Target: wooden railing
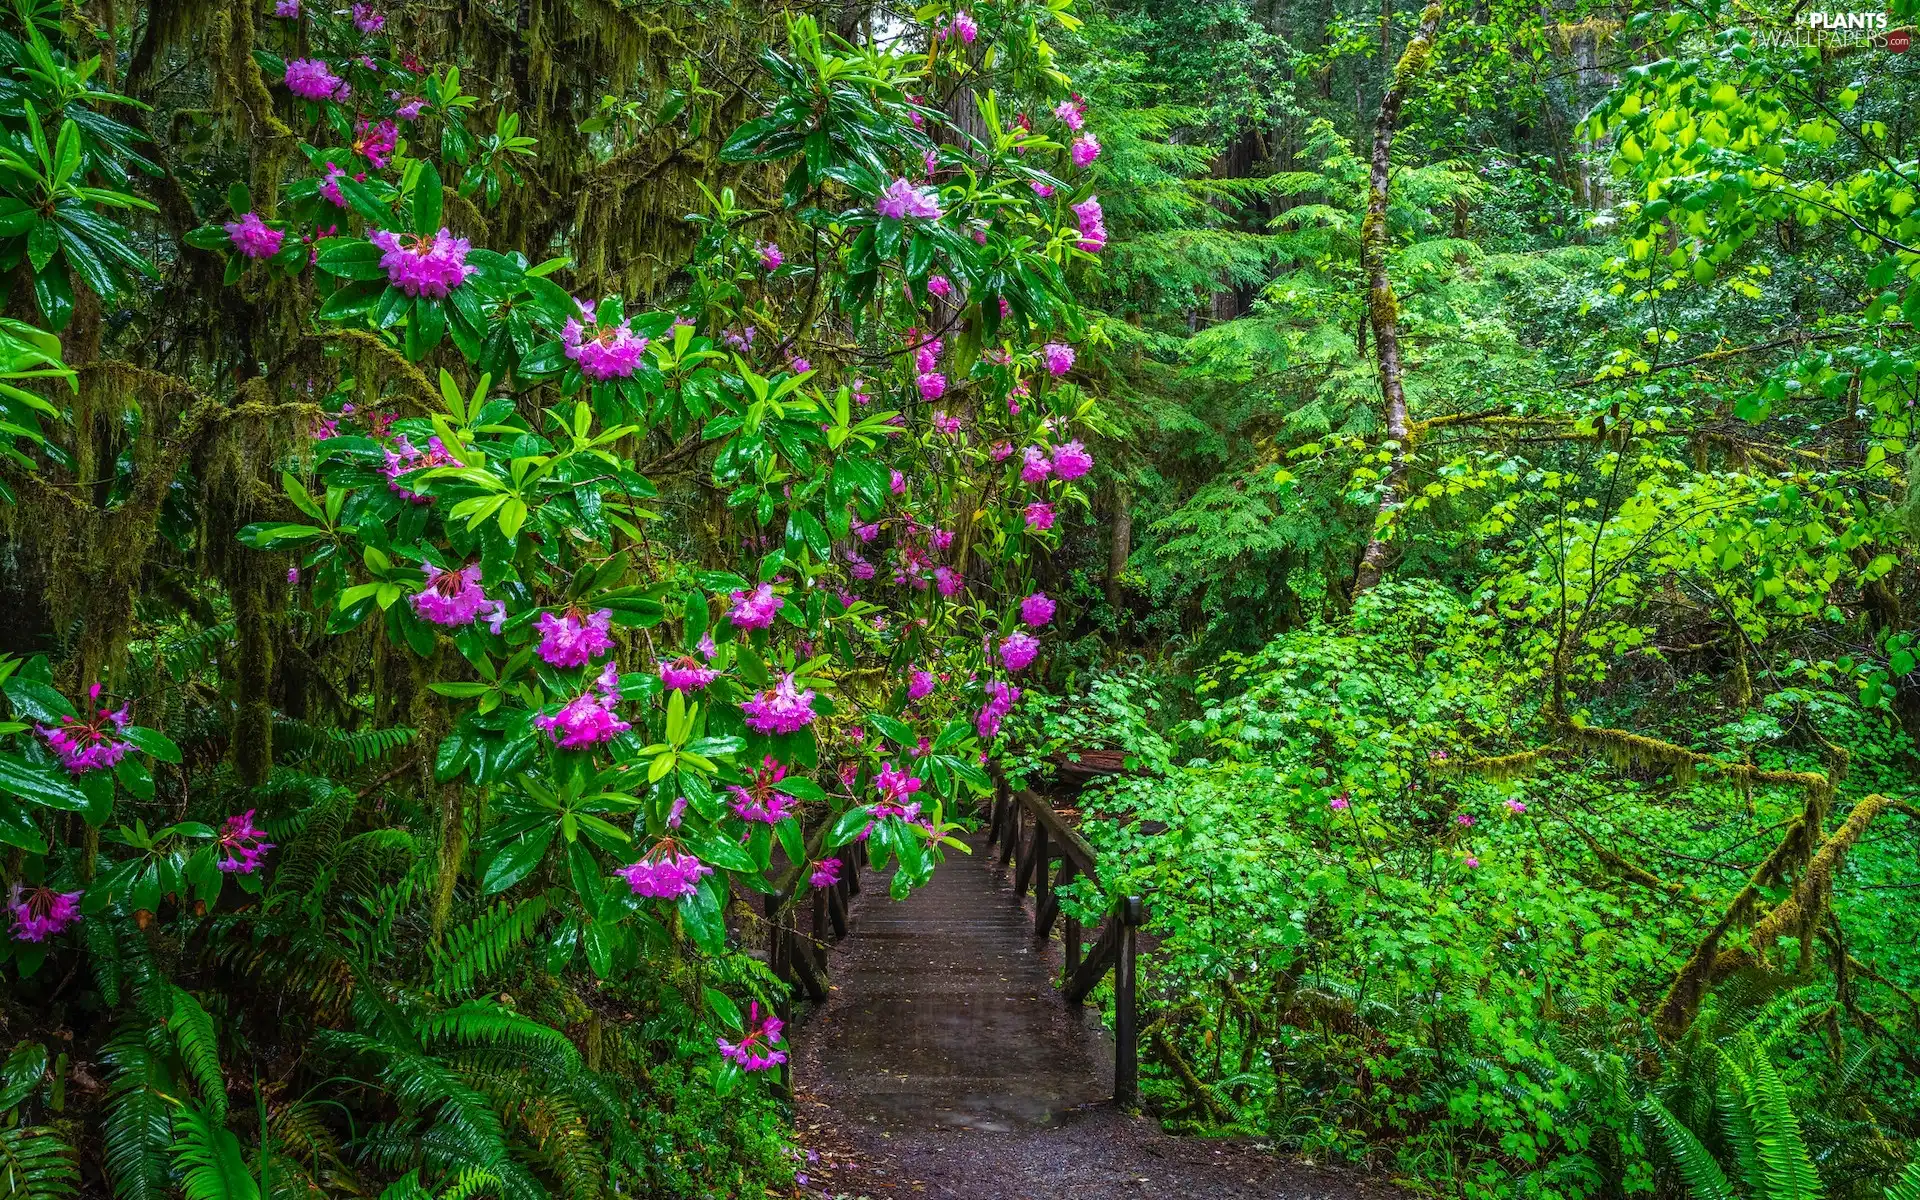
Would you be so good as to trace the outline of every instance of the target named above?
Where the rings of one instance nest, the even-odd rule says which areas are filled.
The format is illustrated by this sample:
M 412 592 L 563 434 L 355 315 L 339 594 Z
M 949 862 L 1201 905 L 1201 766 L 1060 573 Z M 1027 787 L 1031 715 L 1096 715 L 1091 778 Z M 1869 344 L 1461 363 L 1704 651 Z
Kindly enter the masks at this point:
M 1012 790 L 1003 780 L 997 780 L 990 811 L 988 846 L 1003 867 L 1012 862 L 1015 891 L 1023 898 L 1031 886 L 1035 895 L 1034 936 L 1046 940 L 1061 915 L 1058 891 L 1080 875 L 1100 883 L 1094 850 L 1037 794 L 1027 789 Z M 1092 945 L 1084 948 L 1082 922 L 1068 914 L 1061 922 L 1065 964 L 1063 976 L 1064 997 L 1069 1004 L 1080 1005 L 1110 969 L 1114 973 L 1115 1101 L 1129 1107 L 1138 1101 L 1138 1015 L 1136 1003 L 1136 932 L 1146 917 L 1141 896 L 1118 897 L 1100 926 Z M 1056 875 L 1052 863 L 1060 861 Z

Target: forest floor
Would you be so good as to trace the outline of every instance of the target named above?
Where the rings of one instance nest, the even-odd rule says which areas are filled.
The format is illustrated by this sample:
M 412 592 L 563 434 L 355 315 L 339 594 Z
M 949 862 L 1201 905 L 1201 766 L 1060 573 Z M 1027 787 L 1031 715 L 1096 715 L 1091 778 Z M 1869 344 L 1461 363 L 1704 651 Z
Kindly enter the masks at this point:
M 1031 918 L 999 870 L 976 855 L 951 855 L 929 884 L 894 904 L 875 881 L 854 904 L 851 932 L 831 951 L 829 1000 L 793 1030 L 793 1076 L 799 1139 L 808 1149 L 802 1194 L 811 1197 L 920 1197 L 959 1200 L 1117 1200 L 1128 1197 L 1337 1200 L 1389 1195 L 1391 1187 L 1352 1173 L 1285 1162 L 1248 1141 L 1171 1137 L 1150 1119 L 1118 1111 L 1111 1101 L 1112 1047 L 1092 1010 L 1068 1007 L 1051 984 L 1060 969 L 1058 944 L 1033 939 Z

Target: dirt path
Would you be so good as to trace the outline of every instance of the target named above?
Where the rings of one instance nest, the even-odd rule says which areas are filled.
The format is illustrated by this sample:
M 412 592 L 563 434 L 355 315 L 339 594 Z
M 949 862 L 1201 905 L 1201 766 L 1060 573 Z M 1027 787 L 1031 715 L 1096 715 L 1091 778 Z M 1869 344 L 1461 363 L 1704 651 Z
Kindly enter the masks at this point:
M 1066 1006 L 1050 982 L 1059 969 L 1058 944 L 1034 941 L 1031 921 L 999 870 L 975 856 L 953 854 L 929 885 L 896 905 L 871 886 L 855 905 L 852 931 L 831 953 L 832 996 L 793 1033 L 796 1106 L 801 1138 L 819 1157 L 806 1167 L 808 1196 L 952 1198 L 956 1200 L 1113 1200 L 1117 1197 L 1344 1200 L 1387 1189 L 1346 1174 L 1283 1163 L 1245 1142 L 1169 1138 L 1153 1121 L 1119 1112 L 1111 1103 L 1112 1048 L 1093 1011 Z

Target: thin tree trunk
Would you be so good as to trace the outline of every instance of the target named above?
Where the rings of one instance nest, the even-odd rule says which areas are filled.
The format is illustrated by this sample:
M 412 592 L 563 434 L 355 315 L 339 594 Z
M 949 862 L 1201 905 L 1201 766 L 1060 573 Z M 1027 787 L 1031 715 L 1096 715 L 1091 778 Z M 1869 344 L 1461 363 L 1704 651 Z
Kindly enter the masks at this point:
M 1122 602 L 1122 579 L 1131 551 L 1131 535 L 1132 517 L 1130 493 L 1124 482 L 1116 479 L 1114 483 L 1114 503 L 1109 560 L 1105 586 L 1107 604 L 1118 613 Z
M 1368 275 L 1369 306 L 1384 405 L 1387 437 L 1392 441 L 1390 463 L 1382 489 L 1375 526 L 1361 560 L 1352 593 L 1355 598 L 1375 586 L 1381 578 L 1389 549 L 1383 537 L 1405 490 L 1410 433 L 1398 339 L 1397 304 L 1388 273 L 1391 148 L 1403 101 L 1429 66 L 1433 41 L 1444 12 L 1441 3 L 1433 2 L 1423 10 L 1417 30 L 1405 48 L 1382 99 L 1375 125 L 1371 156 L 1368 208 L 1361 235 L 1363 265 Z

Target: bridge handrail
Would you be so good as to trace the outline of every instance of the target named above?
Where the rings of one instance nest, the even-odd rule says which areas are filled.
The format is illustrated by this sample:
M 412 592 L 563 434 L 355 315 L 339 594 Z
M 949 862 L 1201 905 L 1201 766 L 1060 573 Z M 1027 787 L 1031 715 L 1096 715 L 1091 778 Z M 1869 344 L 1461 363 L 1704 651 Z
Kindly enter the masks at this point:
M 1028 788 L 1014 789 L 997 774 L 989 816 L 988 849 L 998 849 L 1000 866 L 1013 862 L 1015 893 L 1024 897 L 1031 885 L 1035 893 L 1034 936 L 1049 939 L 1055 921 L 1061 917 L 1058 892 L 1078 874 L 1099 883 L 1097 856 L 1089 844 L 1056 813 L 1048 801 Z M 1114 974 L 1115 1006 L 1115 1055 L 1114 1092 L 1116 1103 L 1127 1107 L 1137 1103 L 1139 1027 L 1136 994 L 1136 932 L 1146 918 L 1142 896 L 1118 896 L 1098 929 L 1094 942 L 1083 949 L 1081 922 L 1066 915 L 1061 933 L 1065 950 L 1064 997 L 1069 1004 L 1080 1005 L 1110 969 Z M 1061 864 L 1057 875 L 1049 879 L 1055 857 Z M 1030 835 L 1022 827 L 1031 823 Z

